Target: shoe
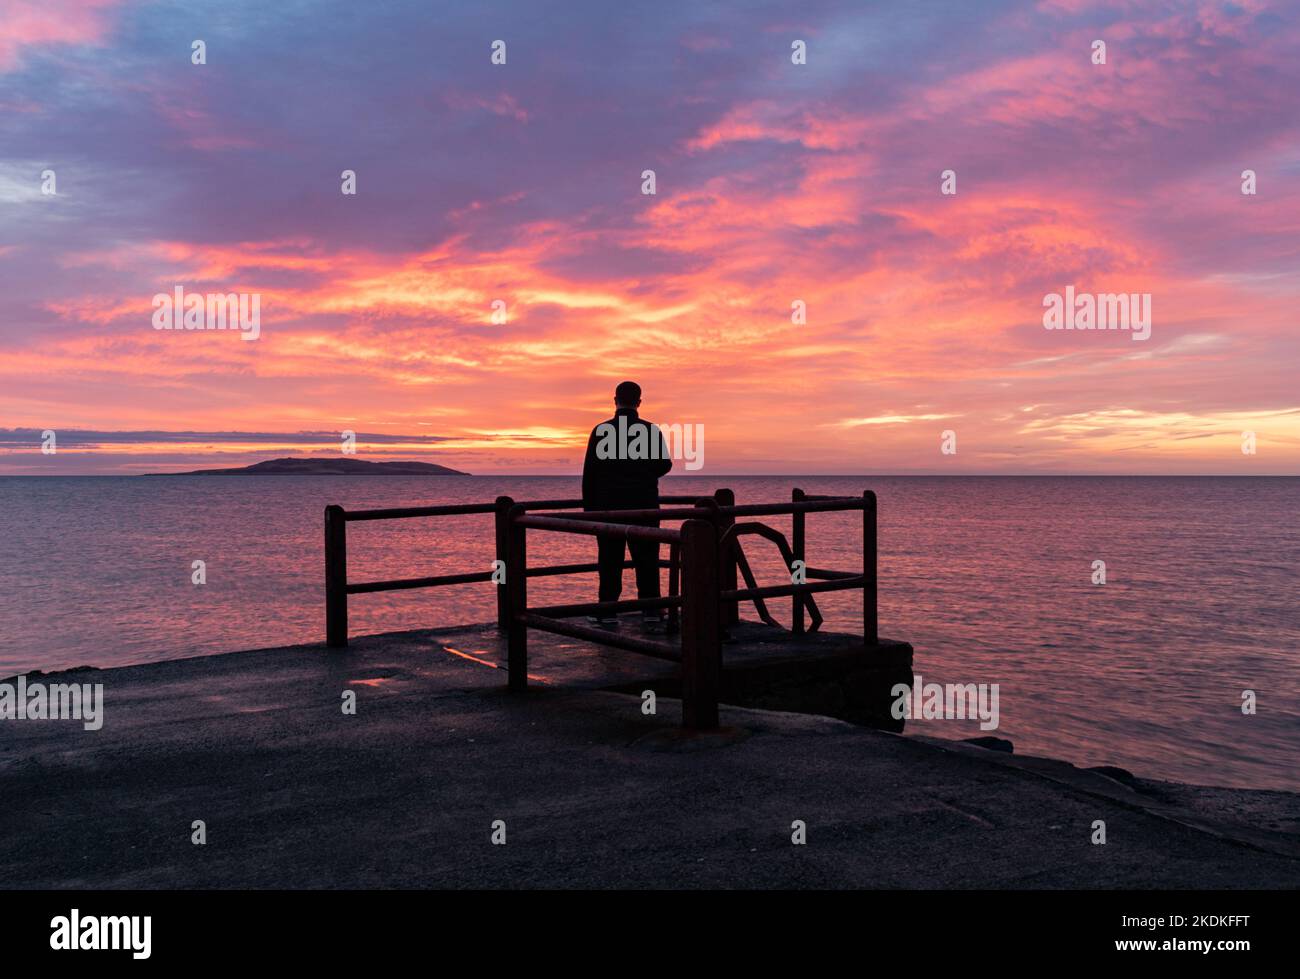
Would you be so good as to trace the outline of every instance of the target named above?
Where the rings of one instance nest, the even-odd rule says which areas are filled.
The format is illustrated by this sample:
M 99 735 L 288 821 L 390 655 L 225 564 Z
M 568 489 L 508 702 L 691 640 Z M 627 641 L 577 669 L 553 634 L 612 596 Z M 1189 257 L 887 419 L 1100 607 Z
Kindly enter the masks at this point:
M 664 631 L 665 623 L 665 617 L 657 612 L 643 612 L 642 617 L 642 625 L 645 630 L 651 632 L 659 632 Z
M 605 627 L 612 626 L 617 624 L 617 617 L 606 615 L 601 616 L 589 615 L 585 617 L 588 622 Z

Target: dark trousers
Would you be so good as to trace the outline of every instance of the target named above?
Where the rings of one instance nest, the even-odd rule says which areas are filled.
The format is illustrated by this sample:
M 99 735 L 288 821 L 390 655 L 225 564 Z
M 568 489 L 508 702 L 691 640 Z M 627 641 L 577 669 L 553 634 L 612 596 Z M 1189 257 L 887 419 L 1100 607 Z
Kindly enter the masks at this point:
M 622 578 L 625 549 L 630 551 L 635 567 L 638 599 L 660 598 L 659 543 L 654 541 L 608 536 L 598 536 L 599 590 L 599 602 L 618 601 L 622 591 Z M 657 520 L 639 524 L 645 526 L 658 526 Z

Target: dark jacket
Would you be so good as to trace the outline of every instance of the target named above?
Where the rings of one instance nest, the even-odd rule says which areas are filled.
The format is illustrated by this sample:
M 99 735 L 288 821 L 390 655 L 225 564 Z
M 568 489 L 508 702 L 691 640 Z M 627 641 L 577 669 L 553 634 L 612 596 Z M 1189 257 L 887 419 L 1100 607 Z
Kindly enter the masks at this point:
M 584 510 L 653 508 L 658 506 L 658 479 L 673 468 L 666 443 L 661 433 L 639 417 L 636 409 L 618 408 L 615 417 L 595 427 L 589 438 L 583 469 L 582 494 Z M 649 450 L 657 440 L 658 446 L 652 457 L 629 458 L 626 449 L 632 445 L 637 429 L 646 429 L 635 444 Z M 624 425 L 625 437 L 620 440 L 620 416 L 626 417 Z M 613 430 L 608 436 L 601 429 L 608 424 Z M 603 441 L 607 451 L 598 453 Z M 615 450 L 611 459 L 609 448 Z

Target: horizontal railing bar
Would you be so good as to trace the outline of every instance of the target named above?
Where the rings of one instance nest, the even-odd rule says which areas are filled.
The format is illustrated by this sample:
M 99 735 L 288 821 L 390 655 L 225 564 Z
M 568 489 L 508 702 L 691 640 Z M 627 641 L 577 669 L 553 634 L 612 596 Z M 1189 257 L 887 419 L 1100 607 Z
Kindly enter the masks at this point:
M 530 502 L 526 501 L 516 504 L 526 510 L 577 510 L 584 506 L 586 502 L 580 499 L 572 499 Z M 658 500 L 660 505 L 667 504 L 694 504 L 702 497 L 696 496 L 660 496 Z
M 528 578 L 571 574 L 599 572 L 600 563 L 592 562 L 584 564 L 575 564 L 551 566 L 527 569 Z M 671 568 L 671 562 L 667 559 L 661 558 L 658 563 L 659 568 Z M 621 566 L 625 569 L 635 568 L 635 562 L 626 559 Z
M 491 580 L 493 571 L 449 575 L 348 584 L 348 594 L 369 593 L 390 590 L 398 590 L 482 582 Z M 527 574 L 528 578 L 598 572 L 600 565 L 596 562 L 575 564 L 529 568 Z M 666 559 L 660 559 L 657 565 L 661 568 L 671 568 L 671 562 Z M 626 559 L 621 566 L 625 569 L 635 568 L 635 562 Z
M 680 607 L 684 604 L 681 596 L 666 596 L 653 599 L 630 599 L 611 602 L 577 603 L 550 606 L 530 609 L 530 612 L 557 618 L 599 614 L 616 614 L 620 612 Z
M 846 500 L 853 500 L 860 503 L 860 497 L 852 496 L 820 495 L 810 494 L 804 494 L 801 500 L 808 501 L 823 501 Z
M 849 578 L 796 585 L 765 586 L 756 588 L 722 591 L 720 597 L 724 601 L 743 601 L 757 598 L 778 597 L 838 590 L 846 590 L 852 588 L 861 588 L 866 580 L 864 575 L 856 575 Z
M 629 519 L 677 520 L 694 519 L 708 519 L 713 512 L 712 508 L 667 509 L 653 508 L 654 509 L 585 511 L 572 513 L 559 513 L 547 515 L 556 519 L 597 521 L 604 522 L 617 522 Z
M 674 662 L 680 662 L 682 657 L 679 649 L 666 643 L 627 636 L 601 629 L 550 618 L 529 611 L 518 618 L 528 627 L 587 641 L 602 645 L 611 646 Z
M 493 571 L 477 572 L 418 578 L 401 579 L 348 584 L 347 589 L 348 594 L 357 594 L 383 591 L 432 587 L 490 581 L 492 577 Z
M 630 519 L 654 519 L 661 520 L 710 519 L 714 513 L 732 516 L 778 515 L 798 513 L 862 510 L 863 499 L 855 497 L 828 497 L 819 500 L 701 508 L 675 509 L 609 510 L 554 514 L 556 519 L 614 521 Z
M 386 519 L 400 519 L 404 518 L 495 513 L 495 504 L 456 504 L 450 505 L 345 511 L 344 515 L 347 522 Z
M 839 571 L 808 567 L 805 570 L 805 577 L 812 579 L 835 580 L 844 580 L 856 577 L 862 577 L 860 572 Z
M 344 511 L 345 518 L 348 522 L 359 521 L 494 513 L 495 503 L 480 504 L 454 504 L 419 507 L 392 508 Z M 524 501 L 517 504 L 527 510 L 555 510 L 576 509 L 583 506 L 583 499 L 561 499 L 555 500 Z M 659 496 L 660 503 L 680 504 L 695 503 L 700 496 Z
M 681 531 L 629 524 L 588 521 L 562 518 L 558 516 L 535 516 L 526 514 L 515 518 L 518 524 L 528 528 L 557 531 L 592 536 L 620 536 L 626 539 L 642 539 L 668 543 L 681 542 Z

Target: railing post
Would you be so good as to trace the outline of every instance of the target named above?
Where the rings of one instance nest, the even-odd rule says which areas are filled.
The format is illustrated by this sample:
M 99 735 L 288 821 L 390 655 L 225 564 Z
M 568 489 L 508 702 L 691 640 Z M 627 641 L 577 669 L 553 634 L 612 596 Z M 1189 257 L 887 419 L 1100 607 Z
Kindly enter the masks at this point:
M 718 728 L 718 704 L 721 669 L 721 655 L 718 618 L 719 592 L 717 533 L 711 521 L 689 518 L 682 525 L 683 612 L 682 655 L 683 725 L 689 729 L 701 730 Z
M 721 542 L 724 531 L 723 516 L 718 509 L 719 505 L 715 492 L 714 496 L 702 497 L 698 498 L 695 503 L 696 508 L 709 510 L 711 516 L 707 518 L 714 528 L 714 534 L 718 549 L 716 560 L 719 588 L 721 588 L 724 560 L 721 548 Z M 719 626 L 719 639 L 726 628 L 728 617 L 721 605 L 721 600 L 719 596 L 719 605 L 717 615 Z
M 515 504 L 507 511 L 508 533 L 506 576 L 509 618 L 507 625 L 508 690 L 516 693 L 525 691 L 527 687 L 527 628 L 522 618 L 527 608 L 526 529 L 517 519 L 527 512 L 523 506 Z
M 680 543 L 675 541 L 669 545 L 669 564 L 668 595 L 675 598 L 680 592 Z M 668 609 L 665 626 L 665 632 L 670 635 L 680 631 L 680 610 L 675 606 Z
M 874 491 L 863 492 L 863 549 L 862 553 L 863 571 L 863 625 L 864 645 L 879 645 L 878 614 L 878 580 L 877 499 Z
M 498 496 L 495 502 L 495 560 L 503 562 L 501 566 L 508 569 L 508 559 L 510 532 L 509 513 L 515 502 L 508 496 Z M 508 633 L 510 620 L 508 582 L 502 582 L 496 586 L 497 619 L 498 629 L 503 636 Z
M 734 537 L 729 545 L 721 555 L 719 568 L 720 582 L 720 590 L 737 590 L 737 564 L 735 556 L 735 548 L 739 544 Z M 733 601 L 723 604 L 720 615 L 723 628 L 738 624 L 739 620 L 739 602 Z M 729 488 L 721 488 L 715 491 L 714 498 L 719 507 L 735 506 L 735 493 Z M 719 539 L 736 522 L 734 515 L 722 514 L 718 526 Z
M 806 562 L 806 537 L 805 512 L 794 512 L 792 516 L 792 551 L 794 560 Z M 803 596 L 796 593 L 792 598 L 792 633 L 802 635 L 805 631 L 805 612 Z M 792 502 L 799 503 L 805 501 L 805 492 L 800 488 L 793 488 L 792 493 Z
M 326 639 L 328 647 L 346 647 L 348 643 L 347 574 L 346 539 L 346 513 L 340 505 L 330 505 L 325 508 L 324 534 L 325 538 Z

